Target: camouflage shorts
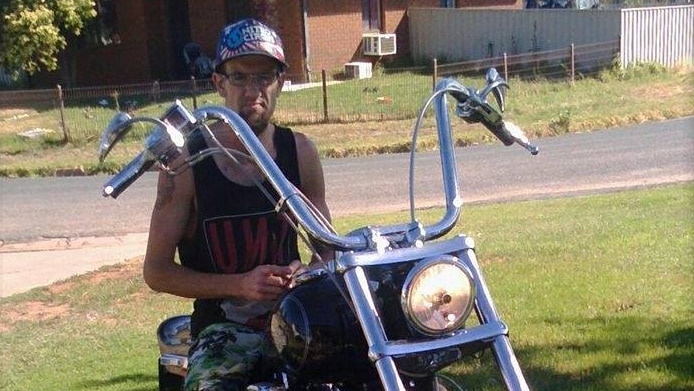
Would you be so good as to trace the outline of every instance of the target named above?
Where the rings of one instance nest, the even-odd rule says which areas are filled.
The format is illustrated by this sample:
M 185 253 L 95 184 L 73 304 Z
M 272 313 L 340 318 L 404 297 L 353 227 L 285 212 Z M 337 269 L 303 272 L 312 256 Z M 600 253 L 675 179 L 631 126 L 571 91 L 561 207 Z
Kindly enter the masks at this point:
M 256 368 L 262 356 L 264 348 L 264 342 L 263 333 L 235 323 L 212 324 L 204 329 L 193 342 L 189 352 L 188 368 L 184 387 L 184 391 L 213 390 L 245 390 L 251 374 Z

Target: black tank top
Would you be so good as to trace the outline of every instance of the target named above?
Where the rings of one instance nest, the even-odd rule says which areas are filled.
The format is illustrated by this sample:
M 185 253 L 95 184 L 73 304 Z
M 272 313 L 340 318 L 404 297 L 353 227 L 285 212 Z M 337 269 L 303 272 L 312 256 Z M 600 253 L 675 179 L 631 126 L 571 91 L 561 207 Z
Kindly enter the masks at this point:
M 197 210 L 196 231 L 191 239 L 181 241 L 178 247 L 180 260 L 183 266 L 202 272 L 213 273 L 240 273 L 248 271 L 261 264 L 272 264 L 285 265 L 299 258 L 296 233 L 283 216 L 276 213 L 274 204 L 255 185 L 245 186 L 228 180 L 219 169 L 213 159 L 207 158 L 193 167 Z M 227 321 L 233 321 L 261 329 L 274 302 L 245 302 L 241 300 L 224 300 L 196 299 L 191 324 L 193 337 L 210 324 Z M 282 172 L 299 189 L 300 181 L 296 145 L 293 133 L 289 129 L 276 126 L 274 136 L 275 149 L 277 153 L 275 161 Z M 191 155 L 207 147 L 201 133 L 192 138 L 188 148 Z M 263 185 L 275 200 L 279 199 L 276 192 L 266 180 Z

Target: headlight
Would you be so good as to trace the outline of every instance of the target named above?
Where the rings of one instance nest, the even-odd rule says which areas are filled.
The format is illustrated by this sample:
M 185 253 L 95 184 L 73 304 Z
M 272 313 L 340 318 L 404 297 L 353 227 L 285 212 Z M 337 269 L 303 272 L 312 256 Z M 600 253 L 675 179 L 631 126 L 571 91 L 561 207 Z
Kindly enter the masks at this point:
M 408 319 L 418 330 L 428 335 L 437 335 L 455 330 L 461 327 L 472 309 L 475 297 L 475 289 L 470 273 L 460 260 L 450 255 L 446 255 L 423 260 L 408 273 L 401 294 L 401 302 L 402 308 Z

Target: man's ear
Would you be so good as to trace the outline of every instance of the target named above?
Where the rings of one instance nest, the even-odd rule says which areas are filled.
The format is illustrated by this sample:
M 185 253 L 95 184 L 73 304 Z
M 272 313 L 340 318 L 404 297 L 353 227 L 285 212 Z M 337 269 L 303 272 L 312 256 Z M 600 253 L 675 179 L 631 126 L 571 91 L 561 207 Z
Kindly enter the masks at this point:
M 217 72 L 213 72 L 212 75 L 212 81 L 218 93 L 221 97 L 225 97 L 224 90 L 222 83 L 223 83 L 225 78 Z
M 285 81 L 285 74 L 284 72 L 280 72 L 278 76 L 278 91 L 281 92 Z

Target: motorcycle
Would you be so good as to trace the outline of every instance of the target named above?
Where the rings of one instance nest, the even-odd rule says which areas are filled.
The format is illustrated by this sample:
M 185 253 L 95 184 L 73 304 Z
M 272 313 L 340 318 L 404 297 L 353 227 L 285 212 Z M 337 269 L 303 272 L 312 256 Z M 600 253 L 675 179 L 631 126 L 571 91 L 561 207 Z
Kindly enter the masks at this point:
M 102 187 L 103 196 L 116 198 L 144 172 L 154 165 L 173 176 L 214 154 L 221 154 L 235 162 L 239 152 L 227 150 L 212 136 L 215 145 L 175 164 L 190 134 L 197 131 L 211 133 L 207 123 L 221 121 L 237 136 L 279 196 L 274 202 L 279 212 L 289 214 L 310 250 L 315 241 L 336 251 L 336 257 L 319 268 L 296 277 L 294 286 L 281 299 L 269 319 L 267 334 L 274 352 L 264 365 L 269 376 L 248 386 L 247 390 L 320 390 L 451 391 L 463 389 L 454 380 L 442 374 L 442 370 L 466 357 L 491 349 L 507 390 L 529 390 L 528 386 L 510 342 L 508 326 L 500 318 L 476 257 L 473 238 L 461 234 L 443 238 L 456 225 L 462 205 L 449 119 L 451 111 L 468 123 L 481 123 L 506 145 L 519 144 L 535 155 L 539 152 L 519 127 L 502 118 L 508 85 L 493 67 L 486 72 L 486 85 L 481 91 L 468 87 L 451 78 L 441 79 L 420 111 L 413 133 L 413 146 L 426 111 L 433 104 L 438 135 L 445 208 L 440 221 L 426 226 L 416 219 L 413 180 L 415 147 L 410 155 L 410 222 L 386 226 L 364 226 L 344 235 L 338 234 L 305 197 L 287 180 L 245 122 L 234 112 L 224 107 L 208 106 L 189 112 L 178 100 L 159 118 L 134 118 L 124 112 L 117 114 L 102 135 L 100 149 L 101 162 L 135 122 L 149 122 L 155 125 L 145 142 L 144 150 Z M 179 389 L 186 371 L 190 334 L 190 319 L 186 314 L 163 320 L 158 329 L 160 390 Z M 454 110 L 449 109 L 448 96 L 455 101 Z M 495 98 L 496 106 L 487 100 L 490 95 Z

